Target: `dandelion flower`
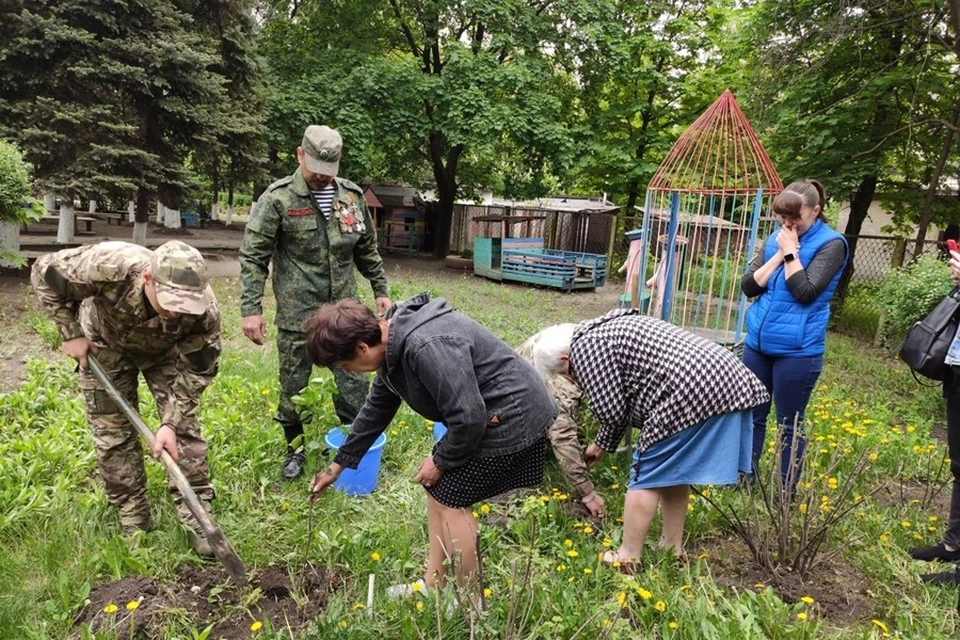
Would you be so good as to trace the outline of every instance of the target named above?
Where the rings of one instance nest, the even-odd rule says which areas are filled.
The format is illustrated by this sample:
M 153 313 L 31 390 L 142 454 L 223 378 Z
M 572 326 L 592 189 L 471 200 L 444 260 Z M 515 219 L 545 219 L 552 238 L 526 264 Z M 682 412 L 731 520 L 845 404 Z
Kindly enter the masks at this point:
M 627 596 L 626 592 L 620 591 L 617 596 L 617 602 L 622 609 L 625 605 L 627 600 Z
M 810 605 L 814 604 L 815 600 L 812 597 L 808 596 L 804 596 L 799 599 L 805 604 Z
M 585 526 L 582 531 L 583 531 L 584 534 L 590 534 L 593 532 L 593 528 L 588 525 L 589 526 Z
M 381 556 L 378 552 L 374 551 L 375 552 L 372 552 L 370 556 L 371 560 L 375 562 L 379 562 L 381 560 Z
M 887 625 L 883 622 L 873 618 L 872 623 L 876 626 L 885 634 L 889 632 Z
M 485 504 L 483 504 L 480 508 L 480 512 L 485 515 L 486 515 L 490 513 L 490 509 L 489 505 Z
M 357 603 L 352 606 L 352 610 L 354 611 L 361 610 L 365 608 L 365 605 L 361 603 Z
M 567 555 L 572 558 L 575 558 L 579 556 L 579 553 L 575 550 L 571 550 L 567 552 Z
M 348 622 L 345 620 L 341 620 L 338 624 L 339 628 L 344 629 L 348 628 Z
M 665 611 L 666 607 L 666 603 L 664 601 L 660 600 L 655 603 L 654 608 L 661 613 Z
M 573 541 L 570 539 L 566 539 L 563 544 L 568 548 L 571 548 L 573 545 Z
M 678 623 L 675 621 L 671 621 L 668 623 L 668 627 L 672 630 L 676 629 L 678 627 Z
M 126 605 L 126 609 L 130 611 L 132 611 L 136 610 L 139 606 L 140 605 L 139 601 L 134 600 L 129 602 Z
M 418 581 L 411 584 L 411 588 L 413 592 L 417 592 L 417 593 L 421 592 L 422 588 L 422 583 Z
M 591 568 L 586 568 L 582 571 L 585 575 L 589 575 L 593 573 Z
M 488 598 L 492 595 L 493 591 L 489 588 L 484 588 L 483 593 L 484 597 Z
M 901 522 L 901 526 L 904 528 L 909 528 L 911 527 L 911 523 L 910 522 L 906 520 Z
M 646 600 L 649 600 L 652 596 L 651 592 L 641 587 L 636 590 L 637 595 Z
M 885 534 L 881 534 L 879 537 L 879 541 L 884 543 L 888 541 L 889 537 Z
M 797 614 L 797 619 L 802 621 L 806 620 L 808 616 L 805 612 L 801 612 Z
M 252 632 L 256 632 L 260 630 L 263 626 L 261 621 L 255 621 L 251 624 L 250 629 Z
M 876 461 L 878 458 L 878 454 L 874 453 L 872 453 L 868 455 L 870 461 Z
M 118 608 L 117 604 L 109 603 L 104 607 L 103 611 L 108 614 L 112 614 L 117 612 Z

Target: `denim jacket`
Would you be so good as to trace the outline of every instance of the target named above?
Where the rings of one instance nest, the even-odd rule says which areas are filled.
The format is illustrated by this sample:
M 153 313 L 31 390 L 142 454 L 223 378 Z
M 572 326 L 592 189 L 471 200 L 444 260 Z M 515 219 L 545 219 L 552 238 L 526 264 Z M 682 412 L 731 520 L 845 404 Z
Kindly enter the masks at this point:
M 543 381 L 532 366 L 505 343 L 474 321 L 454 311 L 445 300 L 423 293 L 394 307 L 390 312 L 386 357 L 379 369 L 367 399 L 352 426 L 351 433 L 338 452 L 334 462 L 354 469 L 364 454 L 392 420 L 402 401 L 427 419 L 444 422 L 448 430 L 435 449 L 433 457 L 438 468 L 449 470 L 461 466 L 474 456 L 487 457 L 506 455 L 523 450 L 545 435 L 557 415 L 557 407 Z

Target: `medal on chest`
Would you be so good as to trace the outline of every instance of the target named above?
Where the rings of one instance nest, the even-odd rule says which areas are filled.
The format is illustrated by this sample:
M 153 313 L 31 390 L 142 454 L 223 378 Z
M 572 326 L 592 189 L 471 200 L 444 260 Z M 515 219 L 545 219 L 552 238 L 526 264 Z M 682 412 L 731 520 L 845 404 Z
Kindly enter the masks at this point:
M 337 220 L 340 226 L 341 233 L 361 233 L 365 231 L 365 225 L 361 216 L 356 206 L 352 203 L 348 204 L 337 200 L 333 205 L 334 216 Z

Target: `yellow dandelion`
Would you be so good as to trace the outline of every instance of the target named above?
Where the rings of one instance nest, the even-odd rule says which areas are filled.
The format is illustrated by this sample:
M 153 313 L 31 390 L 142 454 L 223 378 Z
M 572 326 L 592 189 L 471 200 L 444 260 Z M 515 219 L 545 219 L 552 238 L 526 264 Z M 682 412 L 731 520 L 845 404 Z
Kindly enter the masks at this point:
M 611 485 L 611 489 L 613 489 L 615 490 L 619 488 L 620 484 L 619 483 L 615 483 Z
M 815 601 L 812 597 L 808 596 L 803 596 L 799 599 L 807 605 L 813 605 Z
M 766 588 L 766 585 L 764 583 L 760 582 L 759 582 L 754 585 L 755 589 L 757 589 L 762 590 Z
M 574 582 L 574 578 L 572 575 L 569 579 L 568 577 L 568 583 L 572 583 Z
M 568 495 L 564 493 L 563 493 L 556 495 L 556 499 L 559 501 L 564 501 L 568 499 Z
M 354 611 L 361 610 L 365 608 L 365 605 L 361 603 L 357 603 L 352 606 L 352 610 Z
M 802 621 L 806 620 L 808 616 L 805 612 L 801 612 L 797 614 L 797 619 Z
M 137 609 L 140 605 L 139 601 L 133 600 L 135 601 L 131 601 L 126 604 L 126 609 L 130 611 L 133 611 Z
M 660 600 L 655 603 L 654 608 L 661 613 L 665 611 L 666 607 L 666 603 L 664 601 Z
M 579 553 L 575 550 L 571 550 L 567 552 L 567 555 L 571 558 L 575 558 L 579 556 Z
M 261 393 L 264 396 L 269 395 L 269 390 L 267 389 L 263 389 Z
M 805 514 L 807 513 L 808 507 L 807 509 L 807 504 L 803 503 L 802 503 L 798 505 L 798 509 L 800 513 Z
M 485 515 L 486 515 L 490 513 L 490 509 L 489 505 L 485 504 L 482 504 L 480 508 L 480 512 Z
M 668 623 L 668 627 L 672 630 L 677 629 L 678 625 L 679 624 L 675 621 L 671 621 Z
M 625 605 L 627 600 L 627 596 L 626 592 L 620 591 L 617 596 L 617 602 L 619 607 L 623 608 Z
M 636 591 L 637 595 L 646 600 L 649 600 L 652 596 L 651 592 L 639 586 Z
M 592 569 L 588 568 L 586 568 L 582 571 L 585 575 L 589 575 L 593 573 Z
M 345 620 L 341 620 L 338 624 L 339 628 L 344 629 L 348 628 L 348 622 Z
M 253 632 L 258 632 L 262 627 L 263 626 L 261 621 L 255 621 L 250 625 L 250 630 Z
M 878 454 L 874 453 L 872 453 L 868 455 L 870 461 L 876 461 L 878 458 Z
M 935 522 L 936 522 L 940 519 L 936 516 L 930 516 L 928 520 L 932 523 Z
M 888 541 L 889 539 L 887 535 L 885 534 L 881 534 L 879 537 L 879 541 L 884 543 Z
M 680 587 L 680 591 L 683 592 L 687 591 L 691 589 L 691 586 L 686 584 L 685 584 Z
M 117 604 L 109 603 L 104 607 L 103 611 L 108 614 L 112 614 L 117 612 L 118 608 Z
M 588 525 L 589 526 L 585 526 L 582 531 L 583 531 L 584 534 L 590 534 L 593 532 L 593 528 Z
M 556 571 L 558 572 L 562 572 L 566 570 L 567 569 L 566 565 L 561 563 L 556 567 Z
M 370 556 L 371 560 L 375 562 L 379 562 L 381 560 L 381 556 L 378 552 L 374 551 L 375 552 L 372 552 Z
M 418 581 L 418 582 L 413 583 L 411 586 L 412 591 L 418 593 L 422 591 L 422 583 Z
M 489 588 L 484 588 L 483 593 L 484 597 L 488 598 L 492 595 L 493 591 Z
M 422 601 L 417 601 L 415 606 L 418 611 L 423 609 L 424 607 L 424 605 Z
M 876 626 L 885 634 L 889 632 L 887 625 L 883 622 L 873 618 L 872 623 Z
M 563 544 L 564 544 L 565 547 L 570 548 L 573 546 L 573 541 L 570 539 L 565 539 Z
M 609 548 L 612 544 L 612 540 L 608 538 L 604 538 L 602 542 L 602 546 L 606 548 Z
M 904 528 L 909 528 L 912 526 L 911 525 L 910 521 L 907 521 L 905 520 L 901 522 L 901 526 Z

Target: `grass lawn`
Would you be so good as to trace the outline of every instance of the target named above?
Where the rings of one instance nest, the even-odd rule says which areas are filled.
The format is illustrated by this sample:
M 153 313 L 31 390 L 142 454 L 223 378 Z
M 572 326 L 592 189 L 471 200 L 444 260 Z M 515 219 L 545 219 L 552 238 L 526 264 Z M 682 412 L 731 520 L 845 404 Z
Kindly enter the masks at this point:
M 826 525 L 817 549 L 825 561 L 804 576 L 759 567 L 712 503 L 752 520 L 748 491 L 707 487 L 691 500 L 686 528 L 689 565 L 681 566 L 656 548 L 658 523 L 651 532 L 641 572 L 629 577 L 600 565 L 597 552 L 619 544 L 623 492 L 629 465 L 626 456 L 607 456 L 593 473 L 610 511 L 603 522 L 580 522 L 562 475 L 551 460 L 544 486 L 500 502 L 479 505 L 486 611 L 471 620 L 430 597 L 390 603 L 383 596 L 384 587 L 420 576 L 426 549 L 425 496 L 411 479 L 432 444 L 431 426 L 405 407 L 388 428 L 378 491 L 361 499 L 330 491 L 315 505 L 313 537 L 308 535 L 307 479 L 286 485 L 277 478 L 284 447 L 281 430 L 270 421 L 277 402 L 276 349 L 251 345 L 239 332 L 239 287 L 233 278 L 214 282 L 223 312 L 224 353 L 219 375 L 201 402 L 201 420 L 210 445 L 210 471 L 218 494 L 214 516 L 252 573 L 252 589 L 240 593 L 217 584 L 217 567 L 195 559 L 177 523 L 159 464 L 147 463 L 156 530 L 128 541 L 119 537 L 119 519 L 105 501 L 72 366 L 58 352 L 43 350 L 24 367 L 24 381 L 0 400 L 0 638 L 129 637 L 145 634 L 171 638 L 226 637 L 305 638 L 872 638 L 946 638 L 956 636 L 956 590 L 922 585 L 918 574 L 931 569 L 907 558 L 907 547 L 938 541 L 946 514 L 944 454 L 944 408 L 937 389 L 922 389 L 893 357 L 846 336 L 830 335 L 825 367 L 808 413 L 809 456 L 807 470 L 788 515 L 791 537 Z M 513 345 L 548 324 L 600 315 L 615 303 L 617 291 L 568 295 L 490 282 L 398 259 L 388 272 L 395 301 L 425 290 L 445 298 Z M 320 371 L 303 397 L 311 416 L 309 473 L 321 468 L 322 435 L 337 422 L 327 393 L 329 374 Z M 36 312 L 5 318 L 11 335 L 52 345 L 56 334 Z M 290 596 L 282 607 L 266 582 L 279 569 L 293 573 Z M 154 428 L 157 416 L 143 387 L 140 404 Z M 376 575 L 374 610 L 366 610 L 368 576 Z M 316 582 L 302 571 L 306 562 L 319 569 Z M 758 515 L 757 540 L 770 529 Z

